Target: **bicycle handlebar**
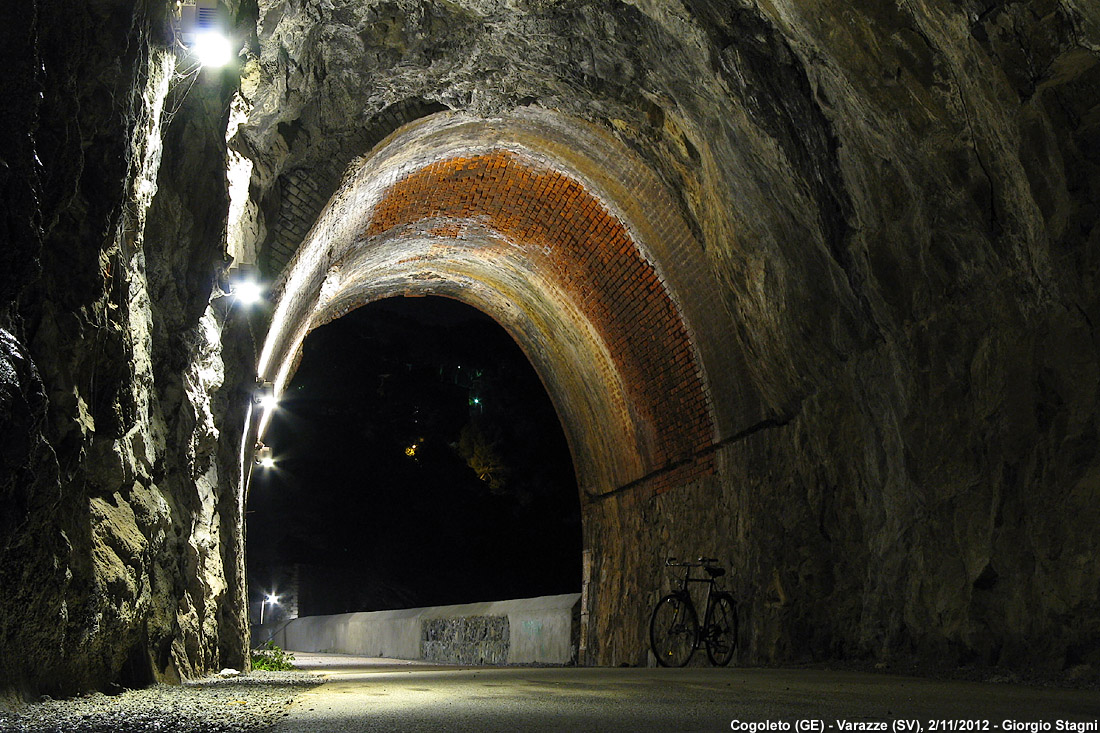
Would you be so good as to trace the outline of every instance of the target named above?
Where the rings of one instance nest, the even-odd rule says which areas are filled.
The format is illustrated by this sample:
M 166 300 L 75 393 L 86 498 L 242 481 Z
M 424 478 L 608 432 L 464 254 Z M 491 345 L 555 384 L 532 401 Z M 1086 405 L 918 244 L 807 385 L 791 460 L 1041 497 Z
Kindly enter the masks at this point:
M 700 557 L 695 561 L 681 561 L 673 557 L 666 558 L 666 566 L 681 567 L 701 567 L 707 565 L 717 564 L 720 561 L 716 558 Z

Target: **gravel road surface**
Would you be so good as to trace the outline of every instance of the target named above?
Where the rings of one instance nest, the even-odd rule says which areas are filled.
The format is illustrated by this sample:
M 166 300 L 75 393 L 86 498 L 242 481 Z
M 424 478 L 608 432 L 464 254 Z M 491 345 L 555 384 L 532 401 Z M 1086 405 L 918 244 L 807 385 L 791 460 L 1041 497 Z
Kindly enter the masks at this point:
M 212 677 L 177 685 L 155 685 L 141 690 L 127 690 L 113 696 L 97 693 L 66 700 L 47 700 L 20 706 L 13 710 L 0 709 L 0 731 L 15 731 L 39 733 L 141 733 L 158 730 L 167 733 L 241 733 L 263 730 L 288 713 L 290 703 L 297 696 L 321 683 L 318 677 L 307 672 L 269 672 L 257 671 L 245 676 L 225 678 Z

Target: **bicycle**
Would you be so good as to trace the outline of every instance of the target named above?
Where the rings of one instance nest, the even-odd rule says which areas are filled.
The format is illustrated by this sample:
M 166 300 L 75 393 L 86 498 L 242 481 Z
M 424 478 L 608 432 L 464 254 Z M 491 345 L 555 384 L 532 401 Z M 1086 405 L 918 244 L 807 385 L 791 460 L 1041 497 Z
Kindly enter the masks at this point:
M 708 658 L 714 666 L 724 666 L 728 664 L 736 647 L 738 626 L 733 596 L 717 587 L 716 579 L 724 575 L 726 570 L 716 565 L 718 559 L 701 557 L 692 562 L 667 558 L 665 566 L 685 568 L 679 587 L 661 598 L 651 615 L 649 632 L 651 648 L 659 665 L 666 667 L 683 667 L 688 663 L 701 642 L 705 645 Z M 695 607 L 688 589 L 688 583 L 706 583 L 708 587 L 704 623 L 700 629 Z M 702 567 L 709 577 L 692 577 L 692 568 Z

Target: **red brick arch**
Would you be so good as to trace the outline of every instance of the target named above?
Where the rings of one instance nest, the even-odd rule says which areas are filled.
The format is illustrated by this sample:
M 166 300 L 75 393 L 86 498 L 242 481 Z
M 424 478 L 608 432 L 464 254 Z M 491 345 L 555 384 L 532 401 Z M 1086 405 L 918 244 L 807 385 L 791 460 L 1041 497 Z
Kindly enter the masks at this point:
M 554 400 L 573 451 L 580 487 L 591 496 L 645 484 L 658 492 L 711 472 L 715 428 L 703 369 L 687 322 L 670 287 L 635 235 L 637 229 L 619 211 L 646 211 L 636 200 L 618 208 L 566 165 L 556 165 L 548 156 L 525 154 L 522 145 L 469 144 L 464 137 L 456 149 L 397 148 L 401 141 L 391 141 L 392 160 L 381 153 L 362 161 L 311 232 L 282 283 L 280 301 L 260 366 L 261 375 L 284 385 L 292 371 L 295 356 L 307 331 L 363 303 L 397 294 L 435 293 L 463 300 L 497 319 L 527 352 Z
M 536 167 L 511 152 L 498 150 L 475 156 L 438 160 L 398 181 L 385 192 L 363 233 L 366 241 L 396 231 L 407 235 L 457 239 L 467 221 L 482 225 L 525 251 L 533 266 L 569 295 L 580 307 L 607 345 L 622 376 L 631 404 L 652 442 L 641 451 L 652 469 L 686 458 L 709 443 L 712 434 L 703 387 L 687 330 L 653 266 L 642 258 L 626 227 L 577 181 L 553 169 Z

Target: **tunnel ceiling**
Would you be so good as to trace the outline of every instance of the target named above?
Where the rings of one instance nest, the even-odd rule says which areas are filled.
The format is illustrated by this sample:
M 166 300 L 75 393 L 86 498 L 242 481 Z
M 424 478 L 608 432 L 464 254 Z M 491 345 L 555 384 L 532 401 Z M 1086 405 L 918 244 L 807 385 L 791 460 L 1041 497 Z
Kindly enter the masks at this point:
M 243 85 L 253 107 L 233 146 L 254 161 L 253 198 L 260 202 L 255 237 L 262 242 L 260 261 L 271 275 L 282 269 L 279 306 L 260 371 L 283 385 L 306 330 L 355 306 L 394 293 L 450 295 L 480 307 L 508 328 L 527 351 L 555 400 L 572 446 L 582 490 L 597 495 L 648 477 L 658 489 L 711 472 L 712 450 L 726 433 L 756 422 L 760 408 L 754 391 L 745 387 L 742 350 L 720 323 L 726 308 L 713 284 L 696 207 L 704 207 L 701 173 L 715 164 L 682 124 L 675 100 L 686 64 L 707 63 L 676 49 L 685 42 L 633 7 L 615 4 L 544 4 L 518 8 L 489 4 L 348 3 L 330 9 L 278 4 L 260 7 L 260 62 L 247 69 Z M 640 42 L 677 50 L 673 67 L 654 70 L 637 47 Z M 583 48 L 577 46 L 577 27 L 594 30 Z M 731 227 L 722 212 L 705 225 Z M 652 90 L 637 84 L 652 77 Z
M 680 220 L 691 240 L 682 258 L 671 245 L 659 255 L 668 263 L 685 260 L 683 283 L 670 296 L 693 313 L 684 326 L 708 332 L 692 348 L 709 350 L 698 365 L 712 383 L 710 398 L 721 435 L 731 435 L 767 419 L 790 414 L 807 390 L 798 383 L 823 368 L 817 361 L 784 356 L 778 369 L 747 363 L 752 351 L 778 353 L 775 313 L 830 303 L 838 318 L 832 333 L 817 334 L 827 352 L 848 351 L 867 339 L 869 331 L 858 316 L 861 305 L 846 270 L 844 202 L 832 132 L 814 99 L 810 84 L 774 25 L 748 8 L 719 14 L 705 3 L 679 9 L 673 4 L 575 3 L 343 3 L 332 6 L 307 3 L 260 4 L 258 61 L 246 68 L 243 86 L 253 108 L 232 146 L 254 160 L 253 197 L 259 203 L 254 236 L 264 244 L 260 259 L 272 276 L 281 268 L 294 239 L 314 224 L 338 166 L 353 155 L 367 154 L 375 137 L 442 107 L 479 119 L 552 111 L 558 119 L 590 124 L 613 144 L 591 155 L 586 177 L 601 178 L 598 168 L 616 169 L 616 160 L 628 157 L 663 194 L 658 209 Z M 452 156 L 444 147 L 422 153 L 421 165 Z M 748 44 L 736 69 L 730 49 L 736 39 Z M 546 159 L 570 155 L 561 141 Z M 486 126 L 481 144 L 490 145 L 498 134 Z M 798 264 L 774 264 L 781 251 Z M 742 231 L 751 248 L 737 249 Z M 644 243 L 652 249 L 664 242 L 652 239 Z
M 1053 3 L 1037 16 L 1019 3 L 996 10 L 902 3 L 856 13 L 837 3 L 617 2 L 303 2 L 260 2 L 254 57 L 243 68 L 242 91 L 249 114 L 230 145 L 254 164 L 246 227 L 281 298 L 260 372 L 284 382 L 307 329 L 378 296 L 431 292 L 464 299 L 494 316 L 523 344 L 554 397 L 569 434 L 585 489 L 597 494 L 679 466 L 691 476 L 710 471 L 709 452 L 726 441 L 791 420 L 852 358 L 907 336 L 908 324 L 935 317 L 959 272 L 978 274 L 998 257 L 1020 263 L 1019 287 L 1038 295 L 1059 266 L 1024 223 L 1035 211 L 1030 191 L 1070 184 L 1050 179 L 1041 159 L 1006 163 L 996 154 L 1025 135 L 1076 119 L 1082 127 L 1058 143 L 1074 149 L 1094 124 L 1079 90 L 1096 86 L 1096 56 L 1080 43 L 1097 20 L 1088 9 Z M 1013 119 L 992 112 L 1008 94 L 1033 108 L 1022 133 Z M 1050 222 L 1071 237 L 1088 236 L 1069 211 L 1050 210 Z M 1027 16 L 1026 59 L 1010 46 Z M 1065 108 L 1047 113 L 1046 99 Z

